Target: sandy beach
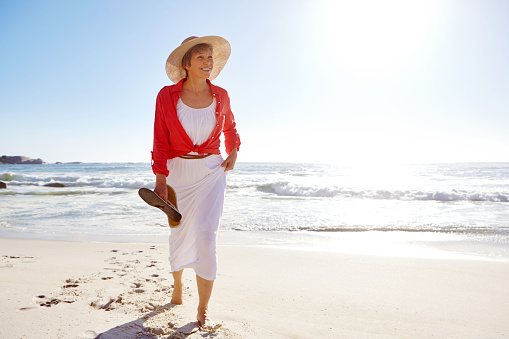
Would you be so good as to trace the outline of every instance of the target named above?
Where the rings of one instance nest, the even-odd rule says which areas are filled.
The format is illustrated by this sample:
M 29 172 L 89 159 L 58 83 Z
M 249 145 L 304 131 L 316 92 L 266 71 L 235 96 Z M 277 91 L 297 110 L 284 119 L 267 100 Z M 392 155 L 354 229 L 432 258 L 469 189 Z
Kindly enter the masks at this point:
M 210 306 L 210 316 L 222 327 L 199 330 L 195 322 L 197 294 L 193 272 L 187 269 L 184 275 L 185 291 L 183 306 L 169 304 L 172 286 L 167 259 L 167 244 L 68 242 L 0 238 L 0 292 L 2 303 L 0 311 L 0 338 L 304 338 L 501 338 L 509 336 L 509 294 L 507 290 L 509 263 L 484 260 L 463 260 L 393 257 L 299 250 L 271 247 L 222 244 L 218 247 L 220 267 Z

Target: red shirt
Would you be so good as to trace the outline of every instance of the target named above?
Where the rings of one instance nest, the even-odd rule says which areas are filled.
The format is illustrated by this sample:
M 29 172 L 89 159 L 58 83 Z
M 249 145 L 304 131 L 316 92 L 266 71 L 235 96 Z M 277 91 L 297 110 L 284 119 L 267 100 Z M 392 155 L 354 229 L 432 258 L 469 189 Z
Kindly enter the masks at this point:
M 233 114 L 230 107 L 230 100 L 227 91 L 220 87 L 214 85 L 207 81 L 216 100 L 216 125 L 208 140 L 200 145 L 194 145 L 182 126 L 177 115 L 177 103 L 182 91 L 182 85 L 185 79 L 174 85 L 163 87 L 159 93 L 156 100 L 156 104 L 154 128 L 154 139 L 152 155 L 152 167 L 154 174 L 163 174 L 168 177 L 169 172 L 167 168 L 167 160 L 193 151 L 202 154 L 210 153 L 213 154 L 220 154 L 220 137 L 222 131 L 224 133 L 225 141 L 225 147 L 228 154 L 235 148 L 239 149 L 240 143 L 240 139 L 236 129 L 236 125 Z

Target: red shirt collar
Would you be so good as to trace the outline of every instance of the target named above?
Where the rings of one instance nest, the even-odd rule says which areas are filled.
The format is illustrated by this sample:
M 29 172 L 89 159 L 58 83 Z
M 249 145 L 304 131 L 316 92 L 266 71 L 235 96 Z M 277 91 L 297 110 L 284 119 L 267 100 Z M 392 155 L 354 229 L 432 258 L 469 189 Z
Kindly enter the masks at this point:
M 182 87 L 184 82 L 186 79 L 187 78 L 184 78 L 179 81 L 179 82 L 172 86 L 171 87 L 170 91 L 173 93 L 176 92 L 180 93 L 182 91 Z M 206 79 L 206 80 L 210 87 L 213 95 L 219 94 L 217 87 L 218 86 L 213 85 L 209 79 Z

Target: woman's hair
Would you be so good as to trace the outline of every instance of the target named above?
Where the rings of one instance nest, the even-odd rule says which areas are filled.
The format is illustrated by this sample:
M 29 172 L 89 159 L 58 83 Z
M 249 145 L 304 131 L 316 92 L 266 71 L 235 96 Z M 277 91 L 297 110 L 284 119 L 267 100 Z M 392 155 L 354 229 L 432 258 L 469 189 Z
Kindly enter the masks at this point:
M 196 45 L 192 47 L 186 52 L 182 58 L 182 66 L 186 72 L 186 79 L 187 77 L 187 71 L 184 66 L 190 66 L 191 57 L 196 53 L 200 52 L 204 50 L 210 50 L 213 54 L 213 49 L 212 45 L 206 43 L 202 43 Z

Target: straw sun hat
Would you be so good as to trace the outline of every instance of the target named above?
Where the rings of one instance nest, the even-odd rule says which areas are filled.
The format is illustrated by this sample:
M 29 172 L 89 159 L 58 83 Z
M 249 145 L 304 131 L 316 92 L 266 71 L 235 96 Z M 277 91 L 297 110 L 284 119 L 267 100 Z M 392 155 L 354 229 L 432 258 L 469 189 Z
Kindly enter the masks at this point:
M 209 36 L 199 37 L 191 36 L 183 41 L 182 44 L 171 53 L 166 62 L 166 72 L 170 80 L 175 83 L 186 77 L 186 72 L 182 65 L 182 59 L 186 52 L 192 47 L 198 44 L 205 43 L 212 45 L 213 49 L 213 62 L 214 60 L 212 71 L 209 79 L 212 80 L 217 77 L 226 64 L 231 52 L 231 48 L 229 42 L 224 38 L 217 36 Z

